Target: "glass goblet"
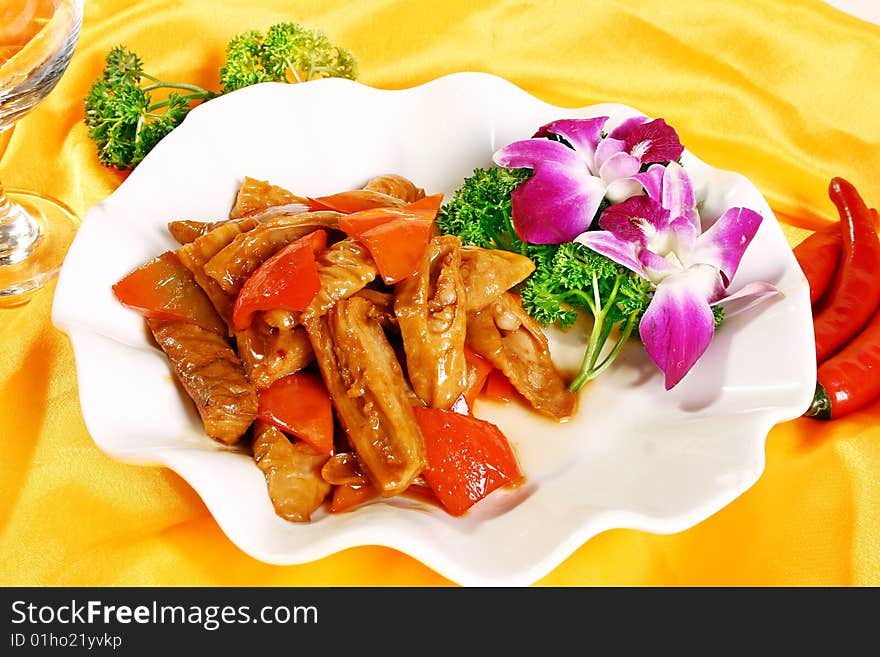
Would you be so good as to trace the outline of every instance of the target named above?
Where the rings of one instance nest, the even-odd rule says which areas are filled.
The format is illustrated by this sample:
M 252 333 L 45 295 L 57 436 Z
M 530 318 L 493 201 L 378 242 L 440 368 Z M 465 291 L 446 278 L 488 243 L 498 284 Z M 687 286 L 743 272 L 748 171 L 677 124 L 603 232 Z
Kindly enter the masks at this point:
M 83 0 L 0 0 L 0 133 L 10 129 L 16 121 L 28 112 L 54 88 L 68 65 L 79 35 L 83 11 Z M 78 225 L 75 215 L 68 207 L 56 200 L 32 191 L 5 189 L 0 181 L 0 306 L 18 305 L 29 300 L 32 293 L 53 279 L 60 267 Z

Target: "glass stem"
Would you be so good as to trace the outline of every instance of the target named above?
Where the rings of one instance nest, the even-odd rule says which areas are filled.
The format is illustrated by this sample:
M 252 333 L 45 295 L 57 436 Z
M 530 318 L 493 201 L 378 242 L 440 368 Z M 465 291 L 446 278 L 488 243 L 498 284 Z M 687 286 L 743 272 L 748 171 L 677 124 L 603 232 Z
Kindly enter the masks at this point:
M 0 183 L 0 266 L 14 264 L 26 258 L 31 251 L 39 236 L 39 229 L 36 221 L 17 204 L 13 203 L 6 194 L 1 181 Z

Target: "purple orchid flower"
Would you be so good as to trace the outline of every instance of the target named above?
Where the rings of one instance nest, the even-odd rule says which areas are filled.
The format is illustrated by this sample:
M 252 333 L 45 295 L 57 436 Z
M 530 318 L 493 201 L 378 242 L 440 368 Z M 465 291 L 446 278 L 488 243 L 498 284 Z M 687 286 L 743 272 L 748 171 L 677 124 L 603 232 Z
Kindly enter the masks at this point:
M 538 244 L 567 243 L 588 229 L 604 199 L 617 203 L 642 192 L 643 185 L 637 178 L 643 164 L 673 162 L 683 153 L 683 147 L 675 130 L 662 119 L 651 120 L 643 115 L 625 121 L 607 136 L 603 131 L 609 118 L 604 116 L 590 119 L 567 119 L 554 121 L 540 128 L 531 139 L 514 142 L 496 152 L 494 158 L 495 163 L 505 168 L 529 168 L 535 170 L 532 176 L 511 194 L 513 227 L 521 240 Z M 552 138 L 563 139 L 568 145 Z
M 657 289 L 639 325 L 640 336 L 650 357 L 665 375 L 665 386 L 667 390 L 677 385 L 707 349 L 714 334 L 714 319 L 711 307 L 731 300 L 752 297 L 755 303 L 779 291 L 769 283 L 750 283 L 734 294 L 725 297 L 725 292 L 736 272 L 745 251 L 759 228 L 762 216 L 749 208 L 729 208 L 706 232 L 702 231 L 691 182 L 685 170 L 673 161 L 666 166 L 655 165 L 635 177 L 643 184 L 646 195 L 631 197 L 606 209 L 598 221 L 602 230 L 581 233 L 576 240 L 652 282 Z

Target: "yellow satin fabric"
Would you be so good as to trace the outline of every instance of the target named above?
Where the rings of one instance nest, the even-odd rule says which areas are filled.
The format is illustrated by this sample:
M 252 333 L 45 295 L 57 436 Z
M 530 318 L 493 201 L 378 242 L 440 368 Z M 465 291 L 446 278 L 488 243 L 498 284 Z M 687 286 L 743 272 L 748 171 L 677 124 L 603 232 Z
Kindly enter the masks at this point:
M 851 180 L 874 206 L 880 203 L 880 30 L 814 0 L 704 0 L 699 3 L 670 3 L 663 0 L 451 0 L 438 3 L 380 0 L 366 2 L 263 0 L 258 8 L 247 0 L 88 0 L 81 40 L 70 68 L 56 90 L 9 135 L 0 136 L 0 173 L 6 186 L 31 188 L 59 197 L 81 214 L 116 188 L 124 176 L 100 165 L 82 122 L 82 100 L 108 49 L 122 42 L 138 52 L 154 75 L 215 87 L 226 41 L 238 32 L 292 19 L 320 28 L 359 56 L 362 82 L 382 88 L 405 88 L 454 71 L 481 70 L 504 76 L 547 102 L 567 106 L 619 100 L 676 125 L 686 146 L 713 165 L 741 171 L 756 183 L 784 222 L 792 243 L 835 215 L 826 188 L 835 174 Z M 20 309 L 0 311 L 0 572 L 1 585 L 441 585 L 448 582 L 412 558 L 382 547 L 357 548 L 294 568 L 267 566 L 244 555 L 225 538 L 195 493 L 173 472 L 118 463 L 99 451 L 88 436 L 79 411 L 73 357 L 67 338 L 50 323 L 51 288 Z M 593 538 L 540 583 L 546 585 L 880 585 L 880 403 L 865 411 L 832 424 L 801 419 L 774 428 L 766 442 L 767 470 L 754 487 L 722 511 L 688 531 L 666 537 L 619 529 Z

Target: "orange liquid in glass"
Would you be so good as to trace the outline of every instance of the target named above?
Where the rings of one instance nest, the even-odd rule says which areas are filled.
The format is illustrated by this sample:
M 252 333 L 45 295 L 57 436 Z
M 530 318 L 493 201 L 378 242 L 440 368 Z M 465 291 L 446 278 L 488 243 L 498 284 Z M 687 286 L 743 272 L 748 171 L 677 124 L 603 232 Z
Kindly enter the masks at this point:
M 0 67 L 25 47 L 46 25 L 52 17 L 58 6 L 58 0 L 0 0 Z

